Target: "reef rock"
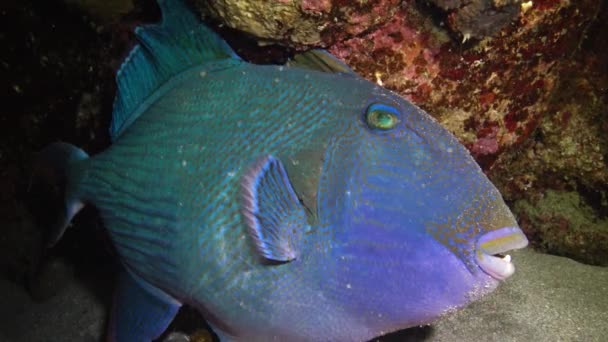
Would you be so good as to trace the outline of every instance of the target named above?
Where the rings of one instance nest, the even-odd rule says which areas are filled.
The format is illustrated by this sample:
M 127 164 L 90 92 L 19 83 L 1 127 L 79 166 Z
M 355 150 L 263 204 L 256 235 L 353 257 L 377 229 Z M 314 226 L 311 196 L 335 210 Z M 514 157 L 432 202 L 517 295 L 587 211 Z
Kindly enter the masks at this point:
M 448 12 L 448 25 L 452 30 L 461 34 L 464 40 L 471 38 L 483 38 L 495 34 L 519 15 L 521 0 L 475 0 L 471 1 L 449 0 L 429 0 L 429 2 Z
M 256 37 L 260 43 L 280 43 L 284 45 L 299 47 L 310 45 L 325 46 L 343 37 L 358 34 L 389 19 L 400 6 L 401 1 L 395 0 L 340 1 L 334 0 L 283 0 L 261 1 L 226 0 L 195 0 L 194 2 L 201 12 L 232 28 L 248 33 Z
M 462 45 L 451 40 L 444 30 L 411 6 L 402 7 L 390 21 L 371 32 L 336 44 L 330 48 L 331 52 L 343 59 L 360 74 L 402 94 L 424 108 L 461 139 L 482 165 L 488 168 L 502 151 L 523 141 L 537 128 L 541 118 L 548 108 L 548 103 L 559 77 L 557 65 L 576 50 L 588 24 L 593 18 L 598 6 L 597 1 L 539 1 L 522 12 L 517 23 L 504 28 L 497 37 L 487 38 L 472 45 Z
M 277 43 L 293 47 L 303 47 L 308 45 L 325 46 L 371 29 L 388 21 L 398 9 L 405 7 L 416 7 L 416 1 L 380 0 L 351 1 L 335 0 L 283 0 L 261 1 L 225 0 L 216 1 L 202 0 L 194 0 L 198 8 L 204 13 L 234 29 L 249 33 L 257 38 L 262 43 Z M 479 0 L 469 1 L 447 0 L 431 0 L 429 1 L 446 19 L 449 27 L 452 31 L 465 39 L 472 38 L 482 38 L 493 35 L 518 16 L 521 0 Z
M 515 202 L 514 209 L 518 214 L 522 228 L 526 230 L 528 238 L 540 249 L 548 252 L 573 258 L 591 264 L 603 266 L 608 266 L 608 218 L 600 218 L 595 215 L 594 210 L 577 191 L 564 191 L 548 190 L 536 199 L 524 198 Z
M 608 138 L 605 133 L 608 128 L 608 53 L 607 45 L 608 31 L 598 35 L 594 30 L 602 31 L 601 26 L 591 28 L 590 33 L 594 38 L 582 45 L 583 52 L 579 58 L 562 64 L 559 70 L 560 80 L 555 89 L 547 111 L 531 138 L 519 147 L 500 156 L 490 174 L 502 191 L 504 197 L 515 204 L 513 209 L 533 246 L 545 252 L 567 256 L 586 263 L 608 266 Z M 608 7 L 597 23 L 607 22 L 602 18 L 608 19 Z

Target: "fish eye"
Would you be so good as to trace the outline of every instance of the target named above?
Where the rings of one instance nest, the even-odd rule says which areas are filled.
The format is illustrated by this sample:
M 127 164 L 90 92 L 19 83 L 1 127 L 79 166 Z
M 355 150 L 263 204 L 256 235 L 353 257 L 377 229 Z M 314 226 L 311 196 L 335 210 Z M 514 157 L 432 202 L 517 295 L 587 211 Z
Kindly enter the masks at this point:
M 399 121 L 399 113 L 397 109 L 393 107 L 387 105 L 381 104 L 373 104 L 368 107 L 365 117 L 365 120 L 368 126 L 373 129 L 382 130 L 389 130 L 395 127 Z

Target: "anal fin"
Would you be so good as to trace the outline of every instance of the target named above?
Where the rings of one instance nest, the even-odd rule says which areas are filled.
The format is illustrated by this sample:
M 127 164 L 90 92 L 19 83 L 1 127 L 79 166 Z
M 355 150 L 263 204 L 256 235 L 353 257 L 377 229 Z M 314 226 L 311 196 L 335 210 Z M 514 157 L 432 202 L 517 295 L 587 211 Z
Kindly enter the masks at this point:
M 181 306 L 179 302 L 159 289 L 153 286 L 132 273 L 123 272 L 119 280 L 114 299 L 109 325 L 107 341 L 124 342 L 151 341 L 161 335 L 173 319 Z

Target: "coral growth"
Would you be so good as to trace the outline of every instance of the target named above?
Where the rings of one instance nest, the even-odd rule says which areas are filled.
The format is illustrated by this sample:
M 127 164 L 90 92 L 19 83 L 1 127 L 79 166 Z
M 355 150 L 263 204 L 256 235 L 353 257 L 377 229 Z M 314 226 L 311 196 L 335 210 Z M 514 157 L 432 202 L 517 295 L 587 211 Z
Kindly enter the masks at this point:
M 547 104 L 559 76 L 556 67 L 561 61 L 575 51 L 584 32 L 585 24 L 591 19 L 596 8 L 594 1 L 582 1 L 575 5 L 568 1 L 555 1 L 550 5 L 529 9 L 520 16 L 518 25 L 506 28 L 495 38 L 488 38 L 471 47 L 459 45 L 450 40 L 445 32 L 410 6 L 402 8 L 391 20 L 374 31 L 336 44 L 330 48 L 331 52 L 342 58 L 358 72 L 370 79 L 375 80 L 407 97 L 427 110 L 460 138 L 486 168 L 490 167 L 497 156 L 503 151 L 526 140 L 538 125 L 540 119 L 547 109 Z
M 608 128 L 608 76 L 604 71 L 608 67 L 606 49 L 600 49 L 605 53 L 598 55 L 589 52 L 586 57 L 562 64 L 559 70 L 561 78 L 552 98 L 547 111 L 531 139 L 517 149 L 504 154 L 500 157 L 490 175 L 501 189 L 506 199 L 515 202 L 514 211 L 531 240 L 532 244 L 547 252 L 568 256 L 585 262 L 608 266 L 608 144 L 608 140 L 605 133 Z

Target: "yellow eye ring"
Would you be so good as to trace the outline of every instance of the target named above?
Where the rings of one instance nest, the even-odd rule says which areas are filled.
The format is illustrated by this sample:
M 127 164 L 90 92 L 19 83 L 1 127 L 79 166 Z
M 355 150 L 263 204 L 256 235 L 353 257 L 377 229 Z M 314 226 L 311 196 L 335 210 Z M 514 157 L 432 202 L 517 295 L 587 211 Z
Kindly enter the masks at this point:
M 372 104 L 368 109 L 365 119 L 368 126 L 373 129 L 384 130 L 389 130 L 393 128 L 398 124 L 399 120 L 396 109 L 395 108 L 380 104 Z

